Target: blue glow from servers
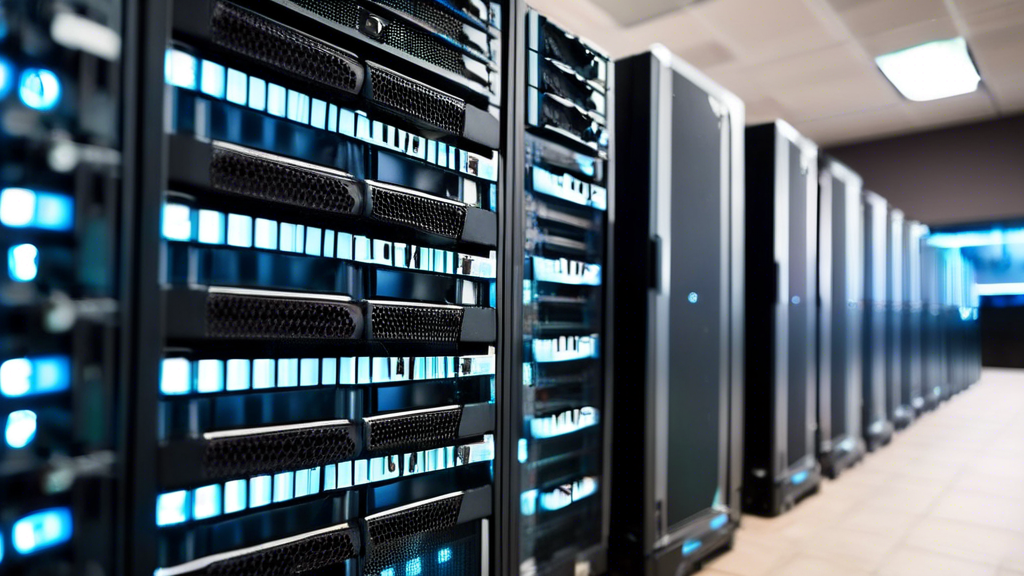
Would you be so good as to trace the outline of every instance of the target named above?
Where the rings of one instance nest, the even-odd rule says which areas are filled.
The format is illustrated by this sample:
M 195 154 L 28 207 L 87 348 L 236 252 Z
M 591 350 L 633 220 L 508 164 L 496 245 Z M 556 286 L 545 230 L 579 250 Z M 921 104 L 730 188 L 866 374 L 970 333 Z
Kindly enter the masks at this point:
M 37 417 L 36 413 L 30 410 L 18 410 L 11 413 L 8 417 L 5 426 L 5 441 L 10 448 L 19 449 L 26 447 L 34 439 L 37 429 Z
M 156 521 L 158 526 L 165 526 L 183 523 L 189 520 L 189 492 L 185 490 L 175 491 L 176 492 L 165 493 L 158 496 L 157 500 Z
M 6 360 L 0 365 L 0 393 L 7 397 L 12 398 L 59 392 L 66 390 L 70 384 L 70 362 L 67 357 L 57 356 L 46 356 L 30 358 L 14 358 Z
M 684 556 L 688 556 L 699 550 L 702 546 L 702 542 L 699 540 L 693 539 L 689 539 L 684 542 L 682 549 L 682 553 Z
M 12 542 L 16 551 L 23 555 L 28 555 L 38 551 L 62 544 L 70 540 L 73 528 L 71 512 L 66 508 L 52 508 L 33 513 L 15 522 L 12 531 Z
M 170 85 L 193 90 L 197 89 L 198 85 L 199 73 L 198 60 L 193 56 L 178 50 L 168 49 L 165 55 L 165 82 Z
M 60 98 L 62 89 L 58 78 L 52 71 L 40 68 L 31 68 L 26 70 L 21 74 L 19 82 L 19 97 L 26 106 L 39 111 L 48 111 L 56 106 Z
M 791 480 L 792 485 L 800 485 L 808 479 L 809 475 L 809 471 L 802 471 L 796 473 L 792 475 Z
M 74 226 L 74 202 L 69 196 L 47 192 L 38 192 L 24 188 L 11 187 L 0 190 L 0 223 L 11 228 L 35 228 L 53 231 L 68 231 Z
M 1024 244 L 1024 228 L 1016 228 L 1012 229 L 999 229 L 979 230 L 945 233 L 935 233 L 930 235 L 925 239 L 928 245 L 939 248 L 957 248 Z
M 6 96 L 10 90 L 14 73 L 13 65 L 5 58 L 0 57 L 0 99 Z M 2 554 L 0 554 L 0 558 L 2 558 Z
M 438 551 L 437 558 L 438 564 L 443 564 L 448 562 L 452 559 L 453 555 L 451 548 L 443 548 Z
M 720 529 L 726 525 L 728 521 L 728 514 L 720 514 L 712 519 L 709 524 L 709 528 L 714 531 Z
M 525 463 L 528 458 L 528 446 L 526 438 L 520 438 L 518 441 L 518 461 L 521 463 Z
M 422 560 L 418 557 L 411 560 L 406 563 L 405 572 L 405 576 L 419 576 L 422 572 Z
M 380 572 L 380 576 L 395 576 L 395 572 L 394 568 L 389 567 Z
M 688 302 L 692 304 L 696 304 L 698 302 L 699 296 L 696 292 L 690 292 L 687 297 Z
M 11 247 L 8 251 L 8 270 L 10 278 L 14 281 L 19 282 L 29 282 L 35 279 L 38 273 L 38 260 L 39 252 L 35 245 L 29 244 L 20 244 Z
M 193 519 L 200 520 L 214 517 L 221 514 L 221 485 L 214 484 L 199 488 L 194 491 L 193 499 Z

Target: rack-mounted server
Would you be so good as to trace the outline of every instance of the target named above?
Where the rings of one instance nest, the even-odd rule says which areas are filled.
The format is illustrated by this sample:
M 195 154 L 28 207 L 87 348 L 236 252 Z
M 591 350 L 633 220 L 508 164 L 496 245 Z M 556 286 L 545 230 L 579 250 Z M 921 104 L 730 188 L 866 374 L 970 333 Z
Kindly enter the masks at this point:
M 946 341 L 943 336 L 941 319 L 943 307 L 940 292 L 941 270 L 940 266 L 941 250 L 929 245 L 925 242 L 922 246 L 921 263 L 923 310 L 922 333 L 923 367 L 923 395 L 926 409 L 935 409 L 944 398 L 944 389 L 946 385 L 946 377 L 945 373 Z
M 885 199 L 876 193 L 865 191 L 862 200 L 863 250 L 862 254 L 863 310 L 861 355 L 863 363 L 861 407 L 864 439 L 868 450 L 872 451 L 890 441 L 894 426 L 887 413 L 886 390 L 886 357 L 888 341 L 886 329 L 886 286 L 887 278 L 886 241 L 888 225 L 888 205 Z
M 819 316 L 818 343 L 818 426 L 819 457 L 824 473 L 832 478 L 861 459 L 865 451 L 860 408 L 861 402 L 861 311 L 862 307 L 861 260 L 862 247 L 861 203 L 862 179 L 848 167 L 832 158 L 823 157 L 819 167 L 818 286 Z
M 159 263 L 143 281 L 160 312 L 144 341 L 151 346 L 136 410 L 152 415 L 138 442 L 151 450 L 149 483 L 137 489 L 151 525 L 138 528 L 154 545 L 139 548 L 135 572 L 168 576 L 254 569 L 254 574 L 321 572 L 355 575 L 484 574 L 499 568 L 500 485 L 495 467 L 502 368 L 498 334 L 501 317 L 506 138 L 510 111 L 505 92 L 507 6 L 499 2 L 348 0 L 333 2 L 172 0 L 166 13 L 169 35 L 153 42 L 164 63 L 156 129 L 167 134 L 152 144 L 165 163 L 140 204 L 141 219 L 159 218 L 159 227 L 140 231 L 140 245 Z
M 746 512 L 775 516 L 791 508 L 797 501 L 818 489 L 821 474 L 817 456 L 816 347 L 817 325 L 818 147 L 783 121 L 748 128 L 746 134 L 746 209 L 745 254 L 747 286 L 746 295 L 745 417 L 743 507 Z
M 901 367 L 902 372 L 901 383 L 902 390 L 901 397 L 908 403 L 916 416 L 925 409 L 923 382 L 923 357 L 922 324 L 923 320 L 922 279 L 922 242 L 927 233 L 927 227 L 918 222 L 905 220 L 903 224 L 902 243 L 903 259 L 903 289 L 904 301 L 902 314 Z
M 904 240 L 905 220 L 903 212 L 892 207 L 889 211 L 886 235 L 886 308 L 885 324 L 886 334 L 885 364 L 886 380 L 886 415 L 896 429 L 903 429 L 910 425 L 914 418 L 914 412 L 911 395 L 905 394 L 904 373 L 903 364 L 910 361 L 903 353 L 904 333 L 903 313 L 906 305 L 904 281 L 905 269 L 908 263 L 904 261 Z
M 744 108 L 741 101 L 662 47 L 616 63 L 616 84 L 631 88 L 616 94 L 616 188 L 630 191 L 629 202 L 617 202 L 615 237 L 615 366 L 617 384 L 614 389 L 613 482 L 615 493 L 611 509 L 610 567 L 614 574 L 676 574 L 693 572 L 708 557 L 729 547 L 739 519 L 743 417 L 744 243 Z
M 118 0 L 92 2 L 9 2 L 0 7 L 0 251 L 6 263 L 0 275 L 0 479 L 0 574 L 58 574 L 115 573 L 117 548 L 114 538 L 119 484 L 116 480 L 119 449 L 117 415 L 120 360 L 116 354 L 122 333 L 120 209 L 126 185 L 122 169 L 124 84 L 120 46 L 125 6 Z
M 607 569 L 610 407 L 612 333 L 609 329 L 610 223 L 614 210 L 610 142 L 613 76 L 608 57 L 590 43 L 571 34 L 533 9 L 522 7 L 519 97 L 524 99 L 524 121 L 521 129 L 522 163 L 515 168 L 523 187 L 517 185 L 512 208 L 521 218 L 515 245 L 523 246 L 522 309 L 514 340 L 522 343 L 511 361 L 522 383 L 516 452 L 518 468 L 517 562 L 520 575 L 602 575 Z

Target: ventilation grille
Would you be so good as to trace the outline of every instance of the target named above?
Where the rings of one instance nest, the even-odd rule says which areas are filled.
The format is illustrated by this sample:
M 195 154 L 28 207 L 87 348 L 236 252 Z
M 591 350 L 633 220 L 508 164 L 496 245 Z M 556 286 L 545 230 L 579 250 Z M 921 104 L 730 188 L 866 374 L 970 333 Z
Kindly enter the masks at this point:
M 349 303 L 246 296 L 226 294 L 209 294 L 207 301 L 207 335 L 216 338 L 265 339 L 351 339 L 359 337 L 361 330 L 361 311 L 358 306 Z
M 362 67 L 354 57 L 340 50 L 312 39 L 298 32 L 230 3 L 221 1 L 215 3 L 211 25 L 212 37 L 217 44 L 276 68 L 285 73 L 307 80 L 313 79 L 322 84 L 352 94 L 358 93 L 362 87 L 363 75 Z
M 438 3 L 419 0 L 373 0 L 377 3 L 405 13 L 418 19 L 430 26 L 440 33 L 463 44 L 466 40 L 463 31 L 464 22 L 456 16 L 441 8 Z
M 296 4 L 314 13 L 323 18 L 351 28 L 358 28 L 360 23 L 360 10 L 357 4 L 350 0 L 335 0 L 331 1 L 317 0 L 291 0 Z
M 367 564 L 373 564 L 377 571 L 399 559 L 399 552 L 410 544 L 402 540 L 429 532 L 435 532 L 451 528 L 457 524 L 463 497 L 459 494 L 449 497 L 440 499 L 392 514 L 384 515 L 366 520 L 368 537 L 367 548 Z
M 462 409 L 457 407 L 448 410 L 436 411 L 370 420 L 366 421 L 366 449 L 373 451 L 385 451 L 399 449 L 409 451 L 437 446 L 456 439 L 461 421 Z
M 388 189 L 368 184 L 370 198 L 370 217 L 383 222 L 408 226 L 421 231 L 457 240 L 461 237 L 467 213 L 467 207 L 421 196 Z
M 341 214 L 357 214 L 361 207 L 361 190 L 357 183 L 339 176 L 330 175 L 320 171 L 280 161 L 271 156 L 256 152 L 249 153 L 214 145 L 210 170 L 211 185 L 217 189 L 261 200 L 283 203 L 299 207 Z
M 197 570 L 192 574 L 202 574 L 208 576 L 282 576 L 299 574 L 341 566 L 347 560 L 358 557 L 358 539 L 351 528 L 316 535 L 294 542 L 227 559 L 212 563 L 203 570 Z
M 586 79 L 598 79 L 598 67 L 595 61 L 595 55 L 587 49 L 577 40 L 569 38 L 565 33 L 545 20 L 543 24 L 543 47 L 544 55 L 567 64 Z
M 368 62 L 369 96 L 375 103 L 383 108 L 452 134 L 461 136 L 464 130 L 465 118 L 465 103 L 458 99 L 376 65 Z
M 351 459 L 355 455 L 356 446 L 350 426 L 346 424 L 234 437 L 218 438 L 208 442 L 203 465 L 209 477 L 232 478 L 310 468 Z
M 464 310 L 460 308 L 445 308 L 406 306 L 398 306 L 373 303 L 370 308 L 370 329 L 374 340 L 443 343 L 456 343 L 460 340 Z
M 591 88 L 577 78 L 557 68 L 553 65 L 545 61 L 542 66 L 541 85 L 541 91 L 552 93 L 572 102 L 582 108 L 589 110 L 596 110 L 595 104 L 591 97 Z
M 572 107 L 564 105 L 551 98 L 542 98 L 542 112 L 541 125 L 555 127 L 571 134 L 585 142 L 597 142 L 599 136 L 595 131 L 593 122 L 589 118 Z
M 460 536 L 459 525 L 454 528 L 421 533 L 370 548 L 365 564 L 364 572 L 365 576 L 387 576 L 392 573 L 386 571 L 388 567 L 405 566 L 416 558 L 430 558 L 432 553 L 452 546 L 453 538 Z M 423 574 L 428 575 L 432 574 L 447 575 L 479 574 L 483 573 L 477 564 L 479 560 L 456 553 L 454 558 L 440 565 L 440 569 L 435 572 L 428 569 L 429 564 L 424 561 Z

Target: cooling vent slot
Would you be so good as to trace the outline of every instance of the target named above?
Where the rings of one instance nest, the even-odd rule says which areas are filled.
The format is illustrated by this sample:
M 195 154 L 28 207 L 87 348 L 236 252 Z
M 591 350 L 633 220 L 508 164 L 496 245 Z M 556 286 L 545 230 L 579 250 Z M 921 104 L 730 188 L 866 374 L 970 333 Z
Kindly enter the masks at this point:
M 374 184 L 368 184 L 368 213 L 371 218 L 382 222 L 407 226 L 429 233 L 456 240 L 461 238 L 465 224 L 467 213 L 467 207 L 458 203 L 434 198 L 422 193 L 394 189 Z
M 362 206 L 362 186 L 353 179 L 342 173 L 246 148 L 224 143 L 215 143 L 212 148 L 212 156 L 210 164 L 210 184 L 215 189 L 260 200 L 282 203 L 298 207 L 341 214 L 359 214 Z
M 345 561 L 358 557 L 360 546 L 359 532 L 345 524 L 339 526 L 267 543 L 262 545 L 210 556 L 174 567 L 156 570 L 154 576 L 288 576 L 342 567 Z
M 215 1 L 212 9 L 210 29 L 211 38 L 218 45 L 272 67 L 281 72 L 306 82 L 313 80 L 325 86 L 351 94 L 358 94 L 363 87 L 364 69 L 355 56 L 342 50 L 314 39 L 302 33 L 229 2 Z
M 400 449 L 404 451 L 412 451 L 439 446 L 457 439 L 462 418 L 462 407 L 456 406 L 448 408 L 418 411 L 400 414 L 375 417 L 365 419 L 366 449 L 372 451 L 390 451 Z
M 406 559 L 427 548 L 432 536 L 458 525 L 464 495 L 460 494 L 442 497 L 429 502 L 393 512 L 368 517 L 366 521 L 367 536 L 365 566 L 365 574 L 370 575 L 378 575 L 389 566 L 400 565 Z
M 541 95 L 541 125 L 558 129 L 568 133 L 586 143 L 596 143 L 599 139 L 598 128 L 590 118 L 573 106 L 562 102 L 550 96 Z
M 599 70 L 595 54 L 586 48 L 577 40 L 570 38 L 561 30 L 549 22 L 545 21 L 542 26 L 543 42 L 542 48 L 543 55 L 562 62 L 574 69 L 581 76 L 589 80 L 598 79 Z
M 229 293 L 211 293 L 206 300 L 206 336 L 214 338 L 252 339 L 357 339 L 362 331 L 362 315 L 359 306 L 351 303 L 322 300 Z
M 603 114 L 603 111 L 599 111 L 595 102 L 592 97 L 593 88 L 584 81 L 575 76 L 560 69 L 555 65 L 547 61 L 541 61 L 541 90 L 556 95 L 569 101 L 583 109 L 595 111 Z
M 456 343 L 460 341 L 465 310 L 457 307 L 404 305 L 370 301 L 367 305 L 367 338 L 372 340 L 441 343 Z
M 466 114 L 466 106 L 463 101 L 375 64 L 367 62 L 367 95 L 375 104 L 388 111 L 411 119 L 431 128 L 438 129 L 453 135 L 462 136 L 465 128 Z
M 314 467 L 351 459 L 358 451 L 351 424 L 346 421 L 333 424 L 288 426 L 262 433 L 259 429 L 250 430 L 245 433 L 231 432 L 208 435 L 204 458 L 204 470 L 209 478 L 238 478 Z

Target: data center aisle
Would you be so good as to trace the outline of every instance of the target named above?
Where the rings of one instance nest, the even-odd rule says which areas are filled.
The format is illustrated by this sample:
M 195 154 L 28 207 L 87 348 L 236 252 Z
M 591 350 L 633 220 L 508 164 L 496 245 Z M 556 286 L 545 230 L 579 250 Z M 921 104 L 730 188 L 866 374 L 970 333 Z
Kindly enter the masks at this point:
M 1024 576 L 1024 370 L 985 370 L 979 383 L 946 402 L 862 462 L 835 481 L 825 481 L 819 494 L 810 497 L 788 514 L 772 519 L 744 516 L 733 551 L 711 562 L 701 576 Z

